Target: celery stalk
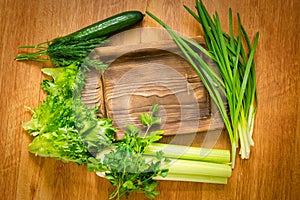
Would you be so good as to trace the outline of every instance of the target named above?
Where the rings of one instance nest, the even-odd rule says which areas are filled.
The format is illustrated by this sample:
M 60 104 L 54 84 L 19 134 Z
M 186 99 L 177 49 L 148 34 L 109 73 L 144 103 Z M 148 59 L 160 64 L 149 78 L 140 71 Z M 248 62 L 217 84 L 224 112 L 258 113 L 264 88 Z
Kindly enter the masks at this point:
M 146 148 L 144 154 L 147 155 L 154 155 L 159 151 L 163 151 L 165 157 L 169 158 L 173 158 L 189 160 L 205 161 L 208 162 L 221 163 L 228 164 L 230 161 L 230 150 L 214 149 L 204 148 L 179 145 L 167 144 L 157 143 L 153 143 Z
M 211 176 L 226 177 L 230 177 L 232 173 L 232 167 L 226 164 L 213 163 L 198 161 L 187 160 L 175 159 L 171 159 L 171 163 L 164 164 L 163 168 L 167 168 L 171 174 L 181 174 L 200 175 Z
M 208 176 L 203 175 L 187 174 L 183 174 L 167 173 L 169 174 L 165 177 L 158 176 L 154 178 L 154 180 L 158 180 L 173 181 L 179 181 L 196 182 L 208 183 L 223 184 L 227 184 L 227 182 L 228 178 L 226 177 Z

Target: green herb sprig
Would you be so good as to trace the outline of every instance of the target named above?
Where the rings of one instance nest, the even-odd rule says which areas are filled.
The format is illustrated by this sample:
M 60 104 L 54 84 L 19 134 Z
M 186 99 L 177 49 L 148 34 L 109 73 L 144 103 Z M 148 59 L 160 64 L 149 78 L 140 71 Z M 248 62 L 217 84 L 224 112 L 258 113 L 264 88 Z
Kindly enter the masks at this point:
M 129 124 L 125 125 L 128 129 L 124 132 L 125 136 L 122 140 L 115 144 L 115 148 L 110 150 L 110 152 L 104 155 L 100 153 L 97 157 L 103 158 L 100 165 L 96 160 L 96 165 L 89 165 L 89 170 L 100 172 L 105 172 L 105 178 L 109 180 L 112 185 L 116 187 L 115 191 L 110 195 L 110 199 L 119 199 L 124 196 L 128 197 L 131 192 L 137 191 L 144 192 L 147 198 L 154 199 L 159 193 L 159 191 L 155 190 L 158 184 L 153 178 L 159 176 L 163 178 L 167 176 L 168 169 L 162 168 L 162 165 L 169 162 L 168 158 L 164 158 L 162 151 L 157 151 L 154 156 L 144 156 L 145 149 L 151 144 L 161 139 L 164 132 L 161 130 L 149 132 L 152 126 L 152 125 L 160 123 L 160 119 L 154 116 L 158 111 L 158 105 L 153 105 L 152 109 L 150 113 L 145 113 L 140 115 L 141 122 L 147 129 L 144 134 L 139 128 Z

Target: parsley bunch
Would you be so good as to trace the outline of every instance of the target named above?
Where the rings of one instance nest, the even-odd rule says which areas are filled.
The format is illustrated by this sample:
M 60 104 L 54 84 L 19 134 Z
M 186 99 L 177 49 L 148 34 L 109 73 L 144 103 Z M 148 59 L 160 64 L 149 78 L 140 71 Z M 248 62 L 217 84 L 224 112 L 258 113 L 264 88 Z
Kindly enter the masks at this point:
M 88 169 L 92 171 L 92 170 L 105 173 L 105 178 L 109 180 L 112 185 L 116 187 L 115 191 L 110 195 L 110 199 L 116 198 L 119 199 L 124 196 L 128 197 L 131 192 L 137 191 L 144 192 L 146 196 L 151 199 L 155 198 L 160 192 L 155 190 L 158 184 L 153 178 L 157 176 L 166 177 L 167 175 L 168 169 L 162 169 L 162 165 L 170 160 L 164 157 L 162 151 L 157 151 L 155 156 L 144 156 L 145 149 L 151 144 L 161 139 L 163 132 L 162 130 L 150 132 L 151 127 L 155 124 L 159 124 L 161 120 L 157 117 L 153 116 L 158 112 L 158 106 L 154 105 L 150 114 L 146 113 L 140 115 L 141 123 L 145 126 L 146 130 L 144 132 L 135 126 L 128 124 L 126 125 L 127 129 L 125 132 L 125 136 L 122 140 L 115 144 L 115 148 L 105 155 L 98 155 L 98 157 L 103 157 L 103 160 L 100 164 L 96 159 L 90 160 L 94 161 L 94 165 L 90 164 Z

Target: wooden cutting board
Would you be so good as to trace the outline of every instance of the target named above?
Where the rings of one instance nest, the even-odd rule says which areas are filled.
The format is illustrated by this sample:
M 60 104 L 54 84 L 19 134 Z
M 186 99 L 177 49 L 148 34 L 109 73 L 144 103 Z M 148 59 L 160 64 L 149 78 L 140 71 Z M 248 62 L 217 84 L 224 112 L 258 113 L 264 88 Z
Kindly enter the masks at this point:
M 223 128 L 223 122 L 207 91 L 193 68 L 182 55 L 176 44 L 170 39 L 156 41 L 144 41 L 132 42 L 129 44 L 110 44 L 96 49 L 92 57 L 109 64 L 108 70 L 102 71 L 92 71 L 87 74 L 86 86 L 83 92 L 82 97 L 85 103 L 90 106 L 99 106 L 99 117 L 107 117 L 113 120 L 113 124 L 119 129 L 118 137 L 122 137 L 122 133 L 125 129 L 126 122 L 140 127 L 139 115 L 150 111 L 152 105 L 157 103 L 160 107 L 160 111 L 157 115 L 162 118 L 162 123 L 158 128 L 165 130 L 165 135 L 190 134 Z M 195 40 L 204 46 L 204 39 L 196 36 Z M 202 55 L 202 57 L 212 64 L 209 60 Z

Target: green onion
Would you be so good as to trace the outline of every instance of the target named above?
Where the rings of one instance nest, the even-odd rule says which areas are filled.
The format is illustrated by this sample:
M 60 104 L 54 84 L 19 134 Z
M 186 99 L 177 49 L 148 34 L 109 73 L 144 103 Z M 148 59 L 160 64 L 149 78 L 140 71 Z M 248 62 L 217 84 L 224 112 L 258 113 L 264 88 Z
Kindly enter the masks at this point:
M 209 93 L 220 112 L 227 130 L 230 139 L 232 152 L 232 167 L 234 167 L 236 154 L 236 148 L 240 147 L 241 159 L 248 159 L 250 155 L 250 146 L 254 144 L 252 137 L 254 122 L 257 110 L 256 77 L 254 65 L 254 55 L 258 41 L 258 32 L 252 45 L 246 32 L 241 23 L 239 14 L 237 15 L 238 19 L 238 34 L 235 38 L 233 34 L 232 12 L 230 8 L 229 13 L 229 19 L 230 35 L 226 34 L 222 29 L 220 20 L 217 11 L 213 17 L 209 15 L 202 1 L 196 0 L 196 6 L 197 14 L 185 6 L 187 10 L 202 26 L 208 51 L 190 39 L 180 36 L 176 33 L 163 22 L 149 12 L 146 13 L 150 16 L 166 29 L 187 59 L 196 71 Z M 217 74 L 203 59 L 198 53 L 201 52 L 213 60 L 218 71 Z M 225 96 L 228 104 L 228 112 L 223 100 Z M 246 47 L 242 44 L 245 39 Z

